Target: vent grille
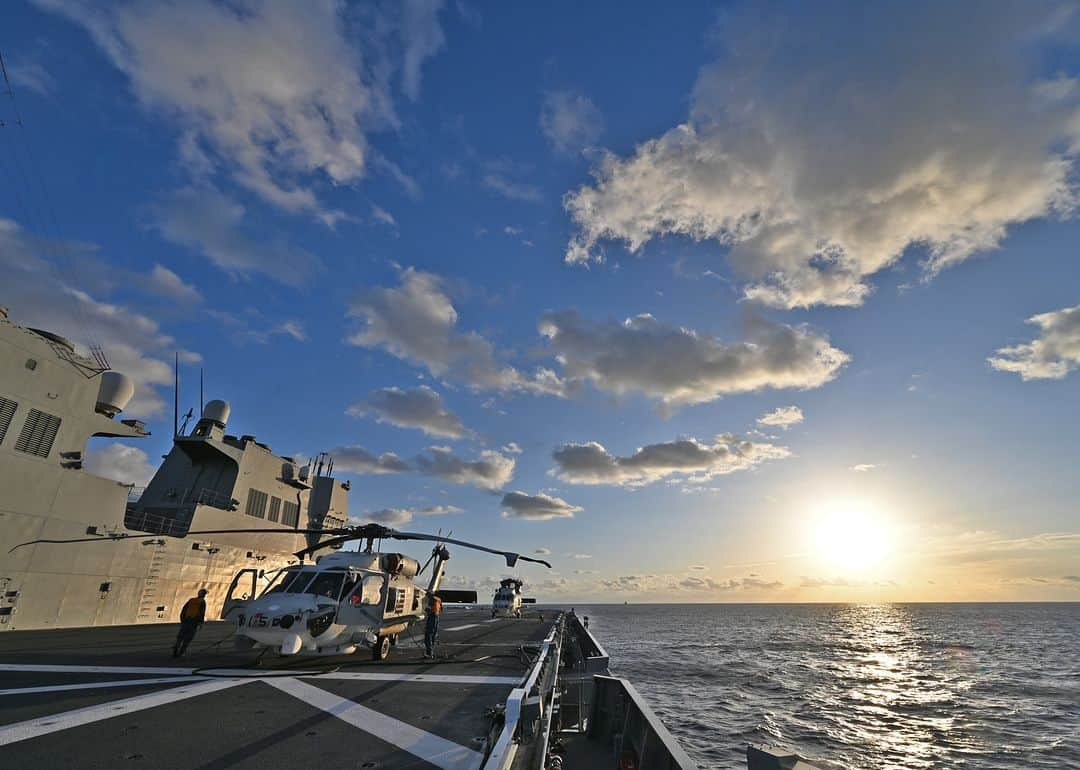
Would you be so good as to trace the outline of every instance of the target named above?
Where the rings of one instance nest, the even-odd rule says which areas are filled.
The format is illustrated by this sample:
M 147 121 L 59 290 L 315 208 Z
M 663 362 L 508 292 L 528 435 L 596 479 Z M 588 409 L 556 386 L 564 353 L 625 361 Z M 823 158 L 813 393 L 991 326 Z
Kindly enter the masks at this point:
M 254 489 L 250 489 L 248 495 L 245 513 L 250 516 L 263 518 L 265 515 L 268 497 L 267 493 Z
M 15 450 L 41 457 L 48 457 L 62 420 L 56 416 L 31 408 L 15 445 Z
M 0 442 L 2 442 L 5 436 L 18 405 L 15 401 L 0 396 Z
M 277 497 L 271 497 L 270 500 L 269 511 L 267 519 L 272 522 L 278 522 L 279 520 L 281 503 L 281 499 Z
M 284 501 L 282 507 L 282 524 L 295 527 L 298 523 L 299 505 L 294 502 Z

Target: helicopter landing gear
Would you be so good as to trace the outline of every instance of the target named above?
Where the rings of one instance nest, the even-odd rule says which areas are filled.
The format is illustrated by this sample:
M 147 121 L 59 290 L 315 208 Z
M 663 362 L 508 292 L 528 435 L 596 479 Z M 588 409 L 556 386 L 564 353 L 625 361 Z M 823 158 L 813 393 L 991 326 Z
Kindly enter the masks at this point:
M 391 647 L 396 647 L 400 635 L 395 633 L 389 637 Z
M 390 636 L 379 636 L 376 641 L 372 651 L 374 660 L 379 661 L 385 660 L 389 655 L 392 644 Z

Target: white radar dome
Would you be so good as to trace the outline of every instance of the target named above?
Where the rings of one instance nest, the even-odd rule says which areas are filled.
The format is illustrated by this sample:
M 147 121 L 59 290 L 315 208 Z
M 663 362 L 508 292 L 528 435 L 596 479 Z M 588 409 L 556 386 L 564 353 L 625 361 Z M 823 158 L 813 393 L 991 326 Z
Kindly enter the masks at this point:
M 102 373 L 101 376 L 96 406 L 96 411 L 106 415 L 111 418 L 123 410 L 134 396 L 135 386 L 133 380 L 125 374 L 110 370 Z
M 221 400 L 212 400 L 207 402 L 203 409 L 202 419 L 209 420 L 216 423 L 223 428 L 225 427 L 229 418 L 231 412 L 231 408 L 228 402 Z

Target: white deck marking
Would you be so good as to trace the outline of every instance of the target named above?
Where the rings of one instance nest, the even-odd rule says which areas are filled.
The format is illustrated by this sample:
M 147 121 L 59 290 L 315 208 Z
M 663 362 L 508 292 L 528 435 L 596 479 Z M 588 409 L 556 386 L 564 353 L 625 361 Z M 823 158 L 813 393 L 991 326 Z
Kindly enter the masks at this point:
M 507 685 L 518 686 L 522 677 L 494 676 L 460 675 L 408 674 L 389 674 L 358 672 L 334 672 L 323 674 L 314 674 L 309 677 L 298 673 L 298 678 L 307 678 L 370 681 L 383 681 L 454 684 L 500 685 Z
M 209 677 L 199 676 L 171 676 L 140 679 L 101 681 L 70 684 L 4 689 L 0 689 L 0 696 L 7 695 L 25 695 L 39 693 L 43 693 L 132 686 L 140 686 L 169 683 L 185 683 L 205 680 Z
M 266 679 L 265 684 L 272 686 L 348 723 L 429 763 L 445 770 L 478 770 L 483 759 L 483 755 L 471 749 L 427 732 L 309 684 L 292 678 Z
M 227 680 L 201 682 L 88 707 L 46 716 L 0 727 L 0 746 L 9 744 L 76 727 L 215 692 L 246 683 L 244 680 Z
M 164 667 L 133 667 L 111 666 L 75 665 L 30 664 L 0 664 L 0 671 L 25 672 L 70 673 L 146 674 L 154 674 L 163 675 L 167 674 L 184 675 L 192 675 L 194 668 Z
M 446 632 L 463 630 L 471 628 L 480 627 L 481 624 L 477 623 L 472 623 L 474 624 L 469 624 L 441 629 Z

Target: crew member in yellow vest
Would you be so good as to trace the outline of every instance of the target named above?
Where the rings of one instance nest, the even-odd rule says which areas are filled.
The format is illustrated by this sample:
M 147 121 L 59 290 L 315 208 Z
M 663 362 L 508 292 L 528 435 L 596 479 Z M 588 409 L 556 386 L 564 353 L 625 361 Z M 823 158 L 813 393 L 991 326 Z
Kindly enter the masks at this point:
M 442 606 L 442 600 L 436 594 L 429 595 L 427 611 L 425 633 L 425 643 L 426 653 L 424 657 L 433 658 L 437 642 L 439 622 Z
M 207 589 L 199 589 L 197 597 L 190 598 L 184 605 L 180 613 L 180 627 L 173 651 L 173 658 L 183 655 L 191 642 L 194 638 L 199 626 L 204 622 L 206 609 L 205 597 L 207 593 Z

